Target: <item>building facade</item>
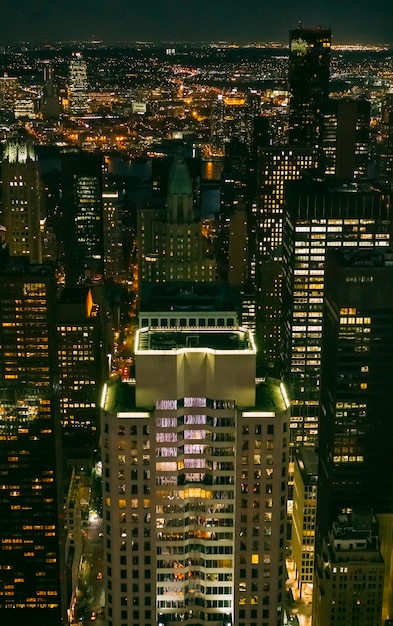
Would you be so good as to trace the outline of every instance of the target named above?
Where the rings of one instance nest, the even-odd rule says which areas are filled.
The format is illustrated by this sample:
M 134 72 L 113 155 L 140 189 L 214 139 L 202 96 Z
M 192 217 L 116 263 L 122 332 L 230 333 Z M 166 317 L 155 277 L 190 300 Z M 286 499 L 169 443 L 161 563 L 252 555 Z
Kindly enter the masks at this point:
M 42 214 L 40 183 L 38 169 L 37 157 L 32 143 L 12 138 L 5 146 L 2 165 L 3 187 L 3 218 L 6 231 L 5 237 L 11 255 L 24 256 L 34 263 L 42 263 L 42 244 L 41 223 Z
M 54 341 L 55 331 L 53 312 L 55 304 L 55 279 L 49 267 L 41 265 L 29 265 L 25 258 L 12 258 L 2 263 L 0 269 L 1 300 L 0 311 L 0 335 L 2 348 L 0 362 L 0 473 L 1 477 L 0 504 L 0 621 L 5 624 L 9 622 L 19 626 L 30 624 L 34 626 L 60 626 L 64 623 L 66 594 L 65 590 L 64 547 L 61 517 L 61 463 L 58 409 L 58 384 Z
M 104 523 L 108 626 L 129 626 L 136 623 L 145 626 L 178 624 L 186 619 L 191 624 L 276 626 L 283 623 L 283 599 L 285 592 L 285 558 L 288 433 L 288 403 L 284 386 L 275 380 L 255 381 L 256 352 L 250 334 L 236 327 L 228 328 L 139 329 L 136 340 L 136 381 L 128 384 L 113 379 L 104 390 L 102 406 Z
M 277 362 L 279 356 L 280 334 L 280 320 L 279 313 L 281 306 L 282 272 L 282 242 L 284 199 L 284 188 L 286 181 L 300 179 L 304 171 L 315 167 L 316 161 L 316 155 L 313 149 L 296 146 L 276 146 L 270 147 L 258 148 L 257 177 L 258 182 L 255 220 L 256 262 L 255 282 L 257 294 L 257 337 L 260 348 L 267 362 L 272 365 Z
M 174 160 L 169 176 L 166 206 L 157 208 L 145 207 L 138 212 L 137 237 L 138 241 L 138 262 L 139 280 L 150 282 L 164 282 L 170 280 L 186 280 L 198 282 L 214 281 L 216 277 L 216 265 L 211 244 L 202 231 L 202 222 L 199 218 L 196 210 L 193 187 L 189 169 L 187 163 L 181 156 L 177 156 Z
M 390 197 L 383 187 L 368 183 L 342 183 L 314 174 L 310 174 L 299 181 L 288 183 L 287 189 L 283 239 L 282 345 L 282 362 L 285 379 L 289 382 L 292 406 L 291 431 L 294 445 L 317 445 L 320 380 L 325 262 L 326 251 L 330 248 L 355 247 L 364 250 L 376 247 L 382 249 L 389 246 L 391 229 Z

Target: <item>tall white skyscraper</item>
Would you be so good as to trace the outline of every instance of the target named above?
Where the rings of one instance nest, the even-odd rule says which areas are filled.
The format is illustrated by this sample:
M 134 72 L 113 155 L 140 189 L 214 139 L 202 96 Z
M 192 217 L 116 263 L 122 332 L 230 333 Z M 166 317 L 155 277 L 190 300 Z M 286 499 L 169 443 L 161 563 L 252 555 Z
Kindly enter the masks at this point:
M 102 442 L 107 626 L 173 626 L 184 621 L 193 626 L 209 623 L 213 626 L 281 626 L 284 620 L 287 471 L 289 444 L 289 405 L 283 384 L 277 380 L 255 380 L 256 351 L 250 332 L 235 327 L 200 327 L 196 328 L 142 328 L 137 332 L 135 362 L 137 379 L 128 382 L 112 379 L 104 390 L 102 401 Z

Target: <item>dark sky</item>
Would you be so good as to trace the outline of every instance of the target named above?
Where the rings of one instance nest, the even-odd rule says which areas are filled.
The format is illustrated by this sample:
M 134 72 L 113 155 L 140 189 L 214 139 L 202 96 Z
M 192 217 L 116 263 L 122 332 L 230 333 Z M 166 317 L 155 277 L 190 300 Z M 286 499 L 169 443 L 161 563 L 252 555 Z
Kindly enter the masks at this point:
M 259 41 L 278 41 L 286 43 L 288 39 L 288 29 L 296 27 L 300 19 L 304 27 L 321 25 L 332 29 L 335 43 L 393 43 L 393 0 L 379 0 L 375 3 L 368 0 L 301 0 L 297 2 L 289 0 L 273 0 L 269 3 L 263 0 L 35 0 L 3 0 L 1 9 L 0 32 L 0 44 L 27 40 L 32 42 L 86 40 L 93 37 L 110 42 L 121 40 L 130 41 L 213 41 L 222 40 L 242 42 Z

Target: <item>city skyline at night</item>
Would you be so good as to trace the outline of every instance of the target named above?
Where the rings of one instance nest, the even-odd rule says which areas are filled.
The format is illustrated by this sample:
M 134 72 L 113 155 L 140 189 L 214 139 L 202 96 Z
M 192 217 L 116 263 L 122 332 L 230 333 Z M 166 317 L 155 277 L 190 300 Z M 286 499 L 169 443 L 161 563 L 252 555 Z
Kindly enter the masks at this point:
M 86 0 L 75 8 L 69 2 L 19 2 L 4 9 L 0 38 L 0 459 L 0 626 L 8 620 L 15 626 L 265 626 L 393 626 L 393 417 L 389 389 L 393 350 L 393 56 L 392 7 L 384 0 L 373 13 L 364 0 L 300 5 L 226 1 L 126 3 L 122 0 Z

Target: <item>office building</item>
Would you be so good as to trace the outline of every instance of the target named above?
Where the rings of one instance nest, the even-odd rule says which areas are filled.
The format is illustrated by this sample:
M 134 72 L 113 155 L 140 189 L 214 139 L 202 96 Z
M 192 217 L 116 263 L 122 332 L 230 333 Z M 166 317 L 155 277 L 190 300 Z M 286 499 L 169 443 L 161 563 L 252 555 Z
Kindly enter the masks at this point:
M 256 350 L 249 332 L 234 326 L 225 328 L 143 328 L 137 332 L 135 360 L 136 377 L 134 382 L 125 383 L 112 379 L 104 389 L 102 405 L 102 442 L 107 618 L 108 626 L 177 624 L 186 620 L 191 624 L 276 626 L 283 624 L 284 615 L 287 464 L 288 458 L 288 402 L 283 384 L 275 380 L 255 381 Z
M 102 279 L 104 268 L 104 248 L 102 190 L 102 156 L 97 154 L 78 152 L 61 155 L 61 184 L 62 194 L 61 198 L 62 244 L 62 260 L 64 265 L 66 286 L 73 286 L 86 282 L 98 282 Z
M 379 178 L 381 182 L 387 185 L 392 189 L 393 187 L 393 93 L 388 93 L 385 98 L 382 106 L 381 125 L 381 142 L 379 148 Z
M 326 478 L 329 488 L 329 500 L 333 509 L 345 506 L 360 506 L 366 502 L 378 512 L 393 511 L 393 504 L 390 495 L 393 484 L 393 464 L 391 460 L 389 440 L 393 435 L 391 423 L 391 404 L 386 389 L 388 384 L 393 340 L 393 257 L 391 251 L 382 249 L 354 250 L 345 248 L 329 252 L 326 263 L 325 308 L 321 389 L 320 457 L 323 468 L 320 479 Z
M 36 152 L 32 143 L 24 140 L 12 139 L 7 142 L 5 147 L 2 165 L 3 187 L 3 221 L 6 231 L 5 237 L 11 255 L 27 257 L 32 263 L 42 263 L 42 244 L 41 223 L 42 213 L 40 185 Z
M 102 334 L 100 306 L 94 303 L 91 289 L 87 287 L 64 288 L 57 304 L 57 343 L 59 370 L 60 394 L 60 416 L 63 432 L 63 441 L 66 448 L 74 448 L 78 446 L 87 445 L 90 451 L 91 446 L 98 443 L 99 425 L 99 395 L 102 384 L 107 372 L 104 367 L 104 358 L 102 344 Z
M 317 494 L 318 460 L 315 448 L 307 446 L 302 446 L 295 451 L 294 460 L 292 529 L 292 555 L 295 567 L 296 579 L 301 598 L 308 598 L 312 591 L 314 574 L 315 532 L 316 528 Z
M 103 191 L 102 197 L 104 225 L 103 229 L 104 245 L 104 274 L 106 278 L 110 278 L 117 282 L 121 282 L 125 280 L 126 271 L 123 244 L 123 227 L 124 201 L 121 187 L 114 184 L 112 185 L 107 185 Z
M 384 575 L 384 563 L 379 549 L 378 528 L 377 520 L 371 512 L 354 510 L 337 516 L 323 546 L 323 551 L 318 560 L 315 576 L 312 625 L 319 626 L 340 626 L 344 624 L 356 624 L 356 626 L 376 626 L 381 624 L 382 598 Z
M 326 175 L 333 175 L 346 180 L 367 177 L 368 169 L 370 134 L 370 102 L 365 100 L 345 99 L 329 99 L 324 105 L 322 111 L 322 146 L 321 167 Z
M 265 361 L 271 365 L 277 362 L 279 356 L 280 334 L 280 318 L 282 278 L 282 240 L 284 196 L 284 186 L 286 181 L 299 179 L 305 170 L 315 167 L 316 157 L 313 149 L 296 146 L 259 147 L 257 161 L 257 199 L 255 217 L 255 257 L 256 261 L 255 278 L 257 297 L 257 339 Z
M 233 327 L 238 325 L 238 312 L 234 293 L 227 283 L 195 283 L 183 281 L 164 283 L 143 283 L 140 292 L 139 319 L 139 327 L 166 328 L 182 328 Z
M 325 262 L 327 248 L 350 247 L 364 249 L 388 247 L 390 241 L 391 221 L 390 196 L 384 189 L 373 183 L 344 183 L 309 172 L 302 180 L 288 182 L 286 190 L 286 206 L 284 219 L 283 248 L 282 333 L 281 337 L 282 363 L 285 379 L 289 382 L 292 406 L 291 428 L 292 442 L 296 445 L 317 445 L 323 309 Z
M 69 82 L 68 86 L 69 104 L 69 109 L 71 114 L 77 116 L 85 115 L 88 111 L 87 92 L 87 64 L 80 52 L 73 52 L 69 64 Z
M 9 115 L 13 115 L 15 102 L 19 91 L 19 79 L 16 77 L 10 77 L 6 71 L 0 78 L 0 111 Z
M 389 389 L 393 342 L 393 253 L 380 248 L 367 250 L 342 249 L 329 252 L 326 262 L 326 273 L 323 357 L 321 375 L 321 416 L 319 440 L 320 464 L 319 477 L 318 534 L 325 538 L 336 511 L 351 507 L 372 506 L 379 524 L 380 549 L 385 563 L 385 577 L 383 615 L 385 620 L 393 616 L 392 587 L 392 540 L 393 502 L 391 496 L 393 489 L 393 468 L 390 443 L 393 438 Z
M 0 336 L 2 348 L 0 362 L 0 472 L 1 476 L 0 507 L 0 623 L 18 626 L 61 626 L 65 617 L 65 595 L 64 542 L 61 519 L 62 499 L 60 491 L 62 483 L 58 405 L 58 381 L 56 364 L 54 307 L 56 286 L 54 276 L 49 267 L 41 265 L 30 265 L 26 259 L 10 257 L 8 261 L 2 260 L 0 270 L 1 303 L 0 308 Z
M 180 155 L 174 159 L 169 175 L 167 199 L 166 205 L 158 208 L 145 207 L 138 211 L 137 235 L 138 243 L 138 264 L 139 280 L 150 282 L 162 282 L 170 280 L 184 280 L 200 282 L 212 281 L 216 280 L 216 265 L 212 249 L 212 242 L 203 234 L 202 225 L 195 206 L 193 186 L 189 169 L 187 163 Z
M 290 99 L 289 104 L 289 144 L 294 145 L 305 145 L 314 147 L 320 152 L 321 140 L 322 108 L 329 95 L 329 71 L 330 59 L 331 31 L 319 28 L 304 28 L 300 26 L 289 33 L 289 73 L 288 78 Z

